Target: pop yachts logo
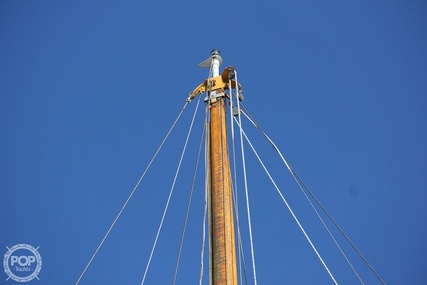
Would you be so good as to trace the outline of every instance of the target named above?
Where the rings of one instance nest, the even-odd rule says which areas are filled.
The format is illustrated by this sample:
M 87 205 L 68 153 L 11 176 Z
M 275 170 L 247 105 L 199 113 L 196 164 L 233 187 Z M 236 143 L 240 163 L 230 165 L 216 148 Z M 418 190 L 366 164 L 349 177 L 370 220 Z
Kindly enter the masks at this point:
M 5 273 L 9 276 L 7 280 L 11 279 L 20 282 L 27 282 L 32 280 L 35 278 L 39 278 L 37 276 L 41 270 L 42 262 L 41 256 L 37 250 L 39 247 L 35 248 L 30 245 L 26 244 L 18 244 L 10 248 L 7 247 L 8 251 L 4 256 L 4 269 Z

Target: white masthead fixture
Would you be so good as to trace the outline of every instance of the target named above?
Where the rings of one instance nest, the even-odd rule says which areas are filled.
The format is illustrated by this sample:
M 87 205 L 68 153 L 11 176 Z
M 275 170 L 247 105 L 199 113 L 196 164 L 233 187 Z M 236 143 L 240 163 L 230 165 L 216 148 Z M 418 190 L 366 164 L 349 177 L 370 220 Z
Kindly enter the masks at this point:
M 200 63 L 198 66 L 202 68 L 211 68 L 212 70 L 212 77 L 215 77 L 219 75 L 219 67 L 222 63 L 222 59 L 220 55 L 220 51 L 216 49 L 213 49 L 211 52 L 211 57 Z

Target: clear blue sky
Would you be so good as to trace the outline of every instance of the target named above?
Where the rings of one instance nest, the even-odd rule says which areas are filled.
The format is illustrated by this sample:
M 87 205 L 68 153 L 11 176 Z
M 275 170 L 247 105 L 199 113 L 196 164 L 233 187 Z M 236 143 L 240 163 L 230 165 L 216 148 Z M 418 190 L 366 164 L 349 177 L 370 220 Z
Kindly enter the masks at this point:
M 2 257 L 12 245 L 26 243 L 38 248 L 44 263 L 38 278 L 29 284 L 74 284 L 135 184 L 190 92 L 207 77 L 207 70 L 198 68 L 197 64 L 207 58 L 214 47 L 220 49 L 224 65 L 235 65 L 245 93 L 245 106 L 277 144 L 289 161 L 388 284 L 425 284 L 427 277 L 427 189 L 425 181 L 427 166 L 427 4 L 423 1 L 273 1 L 264 2 L 140 1 L 0 1 L 0 252 Z M 195 102 L 193 102 L 158 159 L 143 182 L 80 284 L 140 284 L 153 240 L 169 190 Z M 258 165 L 250 173 L 250 189 L 258 284 L 333 284 Z M 172 204 L 145 284 L 171 284 L 203 116 L 200 114 L 184 173 L 172 198 Z M 321 228 L 282 166 L 275 160 L 270 166 L 284 176 L 281 187 L 340 284 L 360 284 Z M 197 188 L 178 284 L 198 284 L 203 189 Z M 345 246 L 366 284 L 381 284 L 356 256 Z M 268 145 L 257 139 L 267 159 L 272 158 Z M 0 284 L 14 284 L 5 273 L 0 272 Z

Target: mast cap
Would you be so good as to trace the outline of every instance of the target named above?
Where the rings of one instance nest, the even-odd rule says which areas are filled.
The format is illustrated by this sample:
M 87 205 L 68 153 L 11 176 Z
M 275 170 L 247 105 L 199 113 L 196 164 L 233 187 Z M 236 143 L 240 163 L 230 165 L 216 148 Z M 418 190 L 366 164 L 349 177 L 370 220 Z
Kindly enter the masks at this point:
M 214 49 L 211 51 L 211 55 L 213 56 L 216 55 L 220 55 L 220 51 L 218 49 Z
M 200 63 L 198 66 L 202 68 L 209 68 L 211 67 L 212 59 L 214 59 L 214 58 L 218 60 L 220 65 L 222 64 L 222 57 L 220 55 L 220 51 L 217 49 L 213 49 L 211 52 L 211 56 L 207 59 Z

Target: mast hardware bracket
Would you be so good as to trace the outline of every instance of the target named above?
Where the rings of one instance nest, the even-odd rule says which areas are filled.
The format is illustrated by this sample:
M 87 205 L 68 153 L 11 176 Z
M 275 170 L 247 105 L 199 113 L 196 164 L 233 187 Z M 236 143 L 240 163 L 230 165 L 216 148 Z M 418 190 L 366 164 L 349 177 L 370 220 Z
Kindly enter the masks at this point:
M 193 100 L 195 96 L 206 92 L 217 91 L 218 93 L 222 93 L 226 90 L 235 89 L 236 87 L 236 81 L 232 79 L 234 76 L 234 66 L 229 66 L 223 71 L 222 75 L 207 79 L 193 90 L 189 95 L 186 102 Z M 237 83 L 238 87 L 238 90 L 241 91 L 241 85 Z M 231 89 L 230 87 L 231 84 Z

